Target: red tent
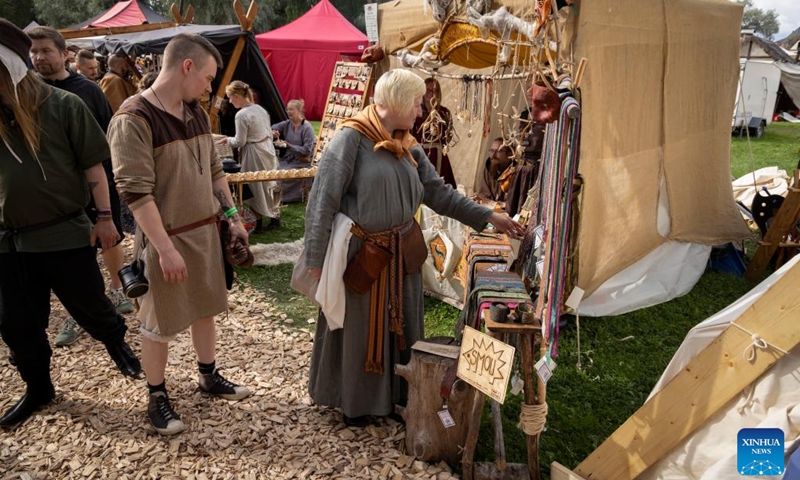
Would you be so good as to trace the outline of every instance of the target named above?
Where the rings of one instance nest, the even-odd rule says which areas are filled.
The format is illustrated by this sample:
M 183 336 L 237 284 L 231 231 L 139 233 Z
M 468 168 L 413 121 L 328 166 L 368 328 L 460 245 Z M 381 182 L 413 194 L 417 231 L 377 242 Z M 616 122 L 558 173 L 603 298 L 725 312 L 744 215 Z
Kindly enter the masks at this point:
M 139 0 L 120 1 L 106 11 L 86 21 L 73 26 L 69 29 L 78 29 L 96 27 L 116 27 L 138 25 L 149 23 L 155 23 L 170 22 L 170 20 L 158 14 L 151 9 L 143 2 Z
M 305 14 L 293 22 L 277 29 L 256 36 L 257 43 L 268 64 L 284 102 L 300 98 L 305 100 L 306 117 L 313 120 L 321 119 L 335 63 L 345 56 L 360 58 L 361 53 L 369 44 L 367 37 L 347 20 L 328 0 L 321 0 Z

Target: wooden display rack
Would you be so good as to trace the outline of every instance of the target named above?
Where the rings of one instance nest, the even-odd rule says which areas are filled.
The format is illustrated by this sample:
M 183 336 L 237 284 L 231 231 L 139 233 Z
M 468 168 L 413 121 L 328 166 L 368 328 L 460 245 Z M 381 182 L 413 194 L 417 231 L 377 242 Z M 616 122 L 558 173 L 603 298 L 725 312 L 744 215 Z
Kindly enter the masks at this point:
M 473 460 L 479 434 L 481 419 L 487 396 L 476 389 L 476 396 L 469 418 L 469 428 L 462 459 L 463 475 L 464 480 L 487 479 L 525 479 L 538 480 L 540 476 L 540 467 L 538 451 L 539 435 L 526 435 L 528 464 L 510 464 L 506 463 L 500 411 L 500 406 L 497 402 L 491 401 L 494 435 L 494 444 L 495 462 L 491 464 L 480 463 L 476 464 Z M 545 385 L 539 381 L 538 392 L 533 388 L 536 383 L 534 377 L 534 347 L 536 338 L 541 336 L 541 325 L 538 321 L 533 324 L 507 323 L 498 323 L 491 320 L 488 309 L 484 309 L 481 315 L 488 334 L 502 342 L 506 334 L 520 334 L 520 346 L 518 354 L 521 355 L 520 370 L 523 374 L 524 391 L 524 404 L 533 405 L 544 401 Z
M 337 62 L 335 67 L 313 156 L 312 164 L 318 163 L 327 144 L 343 120 L 355 116 L 368 102 L 374 68 L 371 64 L 352 62 Z
M 792 232 L 800 219 L 800 170 L 795 170 L 793 187 L 789 191 L 768 229 L 766 234 L 760 243 L 753 258 L 748 265 L 745 275 L 746 279 L 752 282 L 759 281 L 764 271 L 775 254 L 779 249 L 794 250 L 800 249 L 800 238 L 787 238 L 788 234 Z

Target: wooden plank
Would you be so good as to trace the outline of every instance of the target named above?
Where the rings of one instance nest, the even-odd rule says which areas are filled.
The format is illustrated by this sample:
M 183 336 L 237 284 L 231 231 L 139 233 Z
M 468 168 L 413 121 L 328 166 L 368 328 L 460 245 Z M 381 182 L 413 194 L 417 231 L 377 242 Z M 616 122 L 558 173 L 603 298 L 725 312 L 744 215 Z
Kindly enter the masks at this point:
M 773 220 L 763 240 L 760 244 L 753 258 L 748 265 L 745 275 L 746 279 L 752 282 L 756 282 L 760 280 L 763 273 L 778 248 L 782 240 L 797 221 L 800 214 L 800 189 L 796 188 L 791 188 L 787 196 Z
M 576 473 L 588 479 L 618 479 L 634 478 L 660 459 L 778 361 L 784 355 L 775 349 L 758 350 L 752 363 L 743 358 L 743 353 L 752 341 L 751 336 L 735 326 L 730 326 L 695 358 L 671 381 L 658 393 L 635 413 L 575 469 Z M 735 323 L 747 331 L 758 335 L 771 345 L 789 352 L 800 342 L 800 296 L 796 293 L 800 280 L 800 266 L 795 266 L 738 318 Z
M 551 480 L 585 480 L 585 479 L 557 462 L 553 462 L 551 465 L 551 469 L 550 476 Z
M 541 326 L 538 320 L 533 324 L 525 324 L 510 322 L 501 323 L 495 322 L 490 318 L 489 309 L 483 309 L 482 316 L 487 330 L 495 332 L 534 335 L 541 333 Z
M 253 0 L 251 2 L 246 15 L 247 21 L 247 25 L 242 29 L 246 31 L 251 31 L 257 15 L 258 9 L 257 3 Z
M 182 23 L 184 23 L 189 24 L 193 22 L 195 14 L 194 7 L 190 4 L 187 9 L 187 11 L 183 19 L 182 18 Z
M 171 13 L 174 19 L 177 23 L 183 23 L 183 19 L 180 11 L 178 6 L 174 3 L 172 3 L 170 9 Z
M 234 0 L 233 6 L 239 22 L 242 29 L 245 30 L 247 23 L 247 18 L 240 0 Z
M 82 29 L 64 29 L 59 31 L 64 39 L 69 39 L 82 38 L 96 36 L 103 36 L 149 31 L 176 27 L 180 24 L 173 22 L 162 22 L 157 23 L 119 27 L 97 27 Z

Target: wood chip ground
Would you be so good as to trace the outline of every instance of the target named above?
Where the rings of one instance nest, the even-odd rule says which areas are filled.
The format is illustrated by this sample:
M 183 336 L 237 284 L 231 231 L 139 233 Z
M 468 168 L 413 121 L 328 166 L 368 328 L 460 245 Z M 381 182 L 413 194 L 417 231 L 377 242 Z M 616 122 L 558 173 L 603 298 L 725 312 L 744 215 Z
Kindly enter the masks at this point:
M 404 426 L 390 420 L 360 430 L 344 427 L 339 411 L 314 405 L 306 390 L 314 324 L 306 328 L 287 327 L 287 321 L 305 324 L 307 319 L 291 319 L 275 308 L 273 301 L 245 286 L 237 285 L 229 296 L 229 316 L 218 318 L 218 346 L 217 363 L 227 378 L 249 387 L 254 393 L 239 403 L 203 396 L 197 389 L 197 370 L 189 333 L 182 334 L 171 344 L 166 383 L 174 406 L 190 429 L 174 437 L 162 437 L 152 430 L 146 417 L 147 397 L 145 379 L 128 379 L 119 374 L 102 345 L 85 334 L 71 347 L 54 347 L 51 371 L 57 394 L 56 400 L 13 431 L 0 431 L 0 479 L 236 479 L 397 479 L 414 478 L 436 480 L 456 478 L 446 464 L 429 465 L 404 454 Z M 8 350 L 0 341 L 0 412 L 8 410 L 25 390 L 15 368 L 7 364 Z M 66 313 L 60 303 L 53 297 L 49 336 L 52 341 Z M 138 321 L 135 315 L 127 315 L 128 342 L 139 355 Z

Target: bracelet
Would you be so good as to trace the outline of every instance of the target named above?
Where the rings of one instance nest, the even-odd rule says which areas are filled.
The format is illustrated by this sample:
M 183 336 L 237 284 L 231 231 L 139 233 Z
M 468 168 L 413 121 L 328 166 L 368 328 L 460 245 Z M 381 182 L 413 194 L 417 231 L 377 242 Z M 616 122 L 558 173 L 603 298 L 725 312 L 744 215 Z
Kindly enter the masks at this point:
M 110 217 L 98 217 L 96 221 L 97 223 L 102 222 L 112 221 L 112 218 Z
M 98 214 L 103 214 L 112 215 L 112 210 L 110 209 L 98 209 L 96 210 Z
M 227 219 L 238 213 L 238 211 L 236 207 L 232 207 L 223 213 Z

